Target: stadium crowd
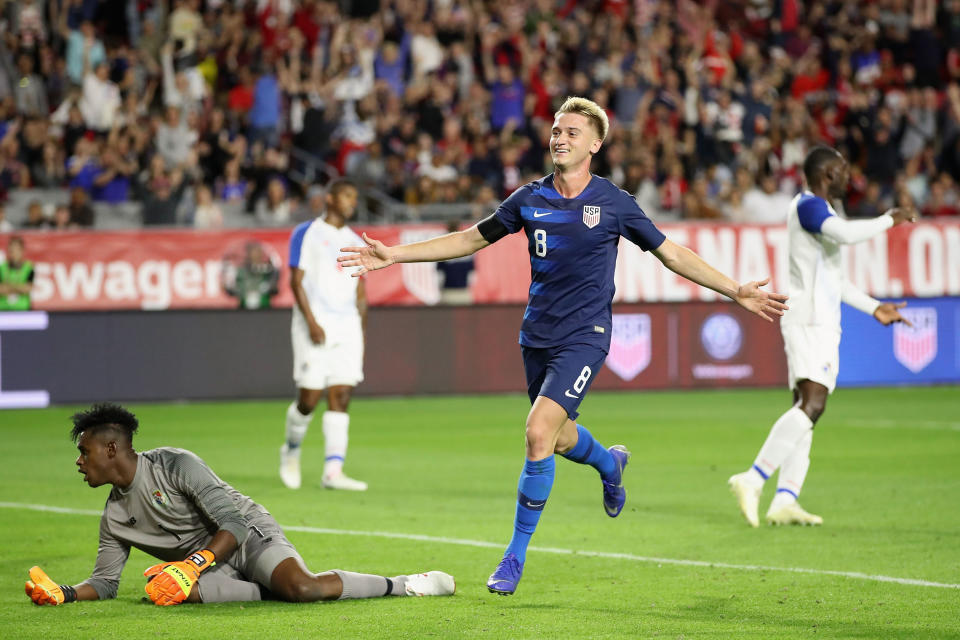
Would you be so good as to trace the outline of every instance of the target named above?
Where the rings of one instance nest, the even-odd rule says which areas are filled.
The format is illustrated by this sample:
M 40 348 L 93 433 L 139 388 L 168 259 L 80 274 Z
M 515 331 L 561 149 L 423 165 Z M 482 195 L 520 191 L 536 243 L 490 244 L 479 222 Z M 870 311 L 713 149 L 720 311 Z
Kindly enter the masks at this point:
M 309 216 L 320 204 L 308 185 L 311 167 L 352 177 L 362 185 L 406 204 L 465 203 L 490 206 L 528 180 L 551 171 L 547 147 L 554 110 L 567 95 L 587 95 L 606 108 L 613 127 L 594 169 L 633 194 L 652 218 L 779 222 L 800 185 L 800 164 L 812 144 L 829 143 L 853 161 L 847 215 L 875 216 L 893 204 L 913 204 L 926 216 L 958 215 L 960 199 L 960 0 L 882 0 L 853 2 L 784 0 L 584 0 L 51 0 L 3 1 L 0 52 L 0 196 L 24 188 L 63 188 L 62 202 L 32 202 L 22 224 L 29 228 L 70 228 L 96 224 L 91 201 L 122 208 L 135 201 L 143 225 L 219 226 L 226 207 L 249 213 L 249 224 L 284 225 Z

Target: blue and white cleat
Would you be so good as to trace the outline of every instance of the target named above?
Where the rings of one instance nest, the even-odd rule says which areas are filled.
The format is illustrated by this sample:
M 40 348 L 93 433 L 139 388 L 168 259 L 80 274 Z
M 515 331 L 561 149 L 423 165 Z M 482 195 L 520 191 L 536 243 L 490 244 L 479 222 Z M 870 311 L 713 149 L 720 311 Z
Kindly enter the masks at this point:
M 487 585 L 488 590 L 492 593 L 496 593 L 500 595 L 512 595 L 515 591 L 520 578 L 522 577 L 523 565 L 513 553 L 507 553 L 503 558 L 492 575 L 488 578 Z
M 631 453 L 622 445 L 613 445 L 608 450 L 615 459 L 617 468 L 614 476 L 615 480 L 611 481 L 603 480 L 603 505 L 608 516 L 613 517 L 617 517 L 620 513 L 625 503 L 626 497 L 626 492 L 622 484 L 622 474 L 624 469 L 628 463 Z

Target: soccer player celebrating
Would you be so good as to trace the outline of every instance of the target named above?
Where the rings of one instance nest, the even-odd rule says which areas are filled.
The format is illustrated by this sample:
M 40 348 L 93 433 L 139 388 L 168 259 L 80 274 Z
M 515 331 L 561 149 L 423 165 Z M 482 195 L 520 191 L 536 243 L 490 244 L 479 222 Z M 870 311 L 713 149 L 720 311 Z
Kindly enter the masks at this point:
M 364 280 L 351 278 L 335 260 L 340 246 L 362 241 L 346 224 L 355 213 L 359 191 L 350 181 L 337 180 L 327 187 L 325 216 L 299 225 L 293 231 L 290 243 L 291 286 L 295 297 L 291 330 L 294 360 L 293 376 L 298 389 L 298 399 L 288 407 L 286 415 L 286 440 L 281 449 L 280 477 L 287 488 L 298 489 L 301 485 L 301 446 L 318 403 L 326 393 L 327 409 L 321 418 L 325 445 L 325 462 L 321 481 L 325 488 L 361 491 L 368 489 L 366 483 L 346 476 L 343 471 L 348 441 L 349 416 L 347 412 L 353 389 L 363 378 L 363 359 L 367 306 Z
M 25 593 L 38 605 L 56 605 L 81 600 L 116 598 L 120 577 L 132 546 L 163 561 L 146 569 L 146 593 L 156 605 L 260 600 L 264 597 L 296 602 L 391 596 L 453 595 L 455 588 L 453 576 L 437 571 L 389 578 L 338 570 L 312 574 L 273 517 L 262 507 L 221 480 L 199 457 L 187 450 L 165 447 L 137 453 L 131 443 L 139 423 L 134 415 L 119 405 L 101 404 L 73 416 L 72 436 L 80 453 L 75 463 L 89 486 L 113 485 L 100 520 L 99 550 L 93 574 L 86 581 L 72 586 L 56 584 L 38 567 L 31 567 Z
M 609 181 L 590 173 L 590 160 L 600 149 L 609 127 L 607 116 L 597 104 L 583 97 L 568 98 L 555 115 L 550 144 L 555 173 L 521 187 L 501 204 L 494 214 L 469 229 L 417 243 L 390 247 L 364 235 L 365 245 L 343 249 L 349 254 L 337 258 L 343 266 L 361 266 L 354 276 L 402 262 L 437 261 L 469 255 L 507 235 L 523 229 L 527 234 L 532 276 L 528 303 L 519 337 L 532 407 L 526 419 L 526 459 L 519 480 L 514 534 L 500 563 L 487 582 L 489 591 L 506 595 L 514 593 L 523 571 L 527 547 L 549 495 L 555 475 L 554 452 L 576 463 L 592 465 L 601 475 L 603 508 L 610 517 L 618 517 L 626 500 L 621 476 L 631 454 L 623 446 L 603 447 L 584 426 L 577 424 L 578 409 L 609 349 L 614 276 L 618 244 L 621 236 L 654 253 L 667 267 L 690 280 L 725 295 L 767 320 L 783 314 L 786 297 L 760 290 L 766 281 L 740 284 L 715 270 L 691 251 L 668 240 L 643 213 L 634 199 Z
M 828 147 L 815 147 L 805 158 L 803 168 L 808 189 L 795 197 L 788 211 L 789 287 L 792 309 L 781 323 L 788 366 L 788 380 L 794 396 L 794 405 L 776 421 L 750 469 L 729 478 L 729 485 L 747 522 L 755 528 L 759 525 L 758 504 L 764 482 L 779 468 L 778 487 L 765 519 L 771 524 L 821 525 L 822 518 L 804 510 L 797 501 L 809 467 L 813 427 L 824 411 L 828 395 L 834 390 L 838 371 L 841 330 L 841 301 L 876 318 L 883 325 L 908 321 L 897 311 L 906 304 L 880 303 L 855 287 L 845 276 L 841 256 L 841 245 L 859 242 L 875 236 L 900 223 L 915 221 L 917 213 L 914 209 L 895 208 L 876 218 L 851 222 L 837 216 L 829 201 L 845 196 L 849 176 L 849 166 L 840 153 Z

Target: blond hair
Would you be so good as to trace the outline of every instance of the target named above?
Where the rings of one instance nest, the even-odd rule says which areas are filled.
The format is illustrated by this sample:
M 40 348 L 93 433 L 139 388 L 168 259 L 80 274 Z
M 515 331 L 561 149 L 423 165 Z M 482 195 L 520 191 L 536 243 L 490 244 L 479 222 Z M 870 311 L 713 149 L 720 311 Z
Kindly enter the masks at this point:
M 573 96 L 574 97 L 568 97 L 555 114 L 555 118 L 565 113 L 573 113 L 581 115 L 587 118 L 593 125 L 599 136 L 602 142 L 605 138 L 609 129 L 609 120 L 604 110 L 596 103 L 586 98 Z

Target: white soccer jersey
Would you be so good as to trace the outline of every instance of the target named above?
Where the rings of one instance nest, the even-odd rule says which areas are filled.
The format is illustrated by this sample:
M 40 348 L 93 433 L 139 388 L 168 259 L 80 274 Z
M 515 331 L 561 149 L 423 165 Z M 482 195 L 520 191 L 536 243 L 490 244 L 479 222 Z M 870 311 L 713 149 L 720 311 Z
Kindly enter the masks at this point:
M 363 240 L 347 226 L 336 228 L 320 218 L 298 225 L 291 236 L 289 262 L 290 268 L 300 268 L 304 273 L 302 284 L 312 312 L 322 327 L 324 318 L 360 319 L 357 304 L 357 293 L 360 278 L 351 277 L 351 270 L 343 268 L 337 261 L 341 248 L 348 246 L 363 246 Z M 294 316 L 300 315 L 300 309 L 294 304 Z
M 781 325 L 819 325 L 839 329 L 841 302 L 844 275 L 840 244 L 819 232 L 823 222 L 827 217 L 837 215 L 829 202 L 805 190 L 799 194 L 791 201 L 787 216 L 789 269 L 788 303 L 790 310 L 786 312 L 781 320 Z
M 806 190 L 792 200 L 787 218 L 789 259 L 789 310 L 782 319 L 781 325 L 796 325 L 817 326 L 840 331 L 841 302 L 845 302 L 866 313 L 873 313 L 879 302 L 862 292 L 846 279 L 840 245 L 860 242 L 885 231 L 893 225 L 893 218 L 887 214 L 871 219 L 851 222 L 838 217 L 830 203 Z

